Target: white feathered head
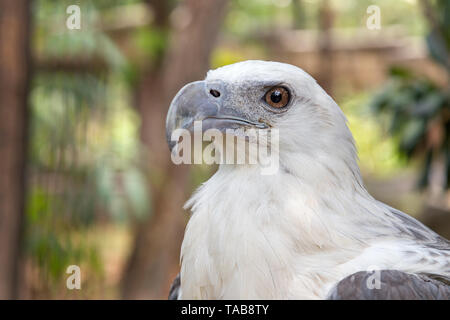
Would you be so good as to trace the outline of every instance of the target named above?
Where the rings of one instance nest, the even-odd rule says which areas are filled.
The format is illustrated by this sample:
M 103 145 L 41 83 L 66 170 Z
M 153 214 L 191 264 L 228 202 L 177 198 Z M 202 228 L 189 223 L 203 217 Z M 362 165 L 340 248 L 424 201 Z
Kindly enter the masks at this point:
M 353 138 L 346 124 L 346 119 L 339 107 L 311 76 L 298 67 L 292 65 L 276 62 L 250 60 L 233 64 L 209 71 L 205 80 L 191 83 L 182 88 L 171 103 L 166 124 L 168 141 L 171 148 L 177 143 L 170 140 L 172 132 L 178 128 L 192 129 L 194 121 L 202 121 L 204 131 L 213 128 L 223 131 L 227 129 L 254 128 L 262 130 L 279 130 L 279 159 L 282 168 L 297 171 L 306 178 L 314 170 L 311 180 L 320 177 L 320 170 L 324 174 L 340 176 L 353 177 L 360 183 L 359 170 L 356 160 L 356 153 Z

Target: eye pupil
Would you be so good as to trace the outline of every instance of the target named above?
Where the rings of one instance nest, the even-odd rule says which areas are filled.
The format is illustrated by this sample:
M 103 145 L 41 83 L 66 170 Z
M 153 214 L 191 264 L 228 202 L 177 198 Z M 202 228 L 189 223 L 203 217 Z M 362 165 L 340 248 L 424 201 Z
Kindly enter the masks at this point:
M 273 103 L 279 103 L 282 99 L 282 94 L 279 90 L 275 90 L 271 95 L 270 98 Z

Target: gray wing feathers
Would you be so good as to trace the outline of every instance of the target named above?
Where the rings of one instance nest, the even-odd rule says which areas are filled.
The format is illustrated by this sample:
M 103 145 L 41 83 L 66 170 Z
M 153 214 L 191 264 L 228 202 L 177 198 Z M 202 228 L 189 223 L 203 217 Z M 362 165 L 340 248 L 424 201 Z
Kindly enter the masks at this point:
M 425 275 L 420 275 L 410 274 L 394 270 L 383 270 L 379 271 L 379 286 L 374 286 L 374 272 L 369 272 L 361 271 L 347 277 L 340 281 L 331 291 L 327 297 L 331 300 L 450 300 L 450 287 L 447 283 L 437 280 Z
M 394 224 L 397 229 L 404 234 L 408 234 L 418 243 L 430 248 L 439 250 L 450 251 L 450 241 L 442 237 L 412 217 L 400 211 L 389 206 L 385 205 L 397 221 Z
M 178 300 L 179 296 L 181 282 L 180 279 L 180 274 L 178 274 L 174 280 L 170 288 L 168 299 L 169 300 Z

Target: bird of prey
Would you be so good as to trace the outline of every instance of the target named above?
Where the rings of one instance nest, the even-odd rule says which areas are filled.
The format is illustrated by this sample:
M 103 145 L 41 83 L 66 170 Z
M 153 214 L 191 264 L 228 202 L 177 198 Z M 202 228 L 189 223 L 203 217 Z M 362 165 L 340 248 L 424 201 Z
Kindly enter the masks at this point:
M 244 61 L 209 71 L 205 79 L 188 84 L 181 89 L 171 103 L 166 122 L 166 133 L 171 150 L 179 142 L 171 140 L 172 132 L 178 128 L 192 130 L 194 121 L 203 121 L 204 130 L 214 128 L 222 132 L 240 128 L 279 131 L 279 169 L 274 174 L 263 175 L 256 164 L 221 164 L 215 174 L 197 190 L 184 208 L 191 208 L 192 214 L 186 228 L 181 250 L 181 270 L 172 287 L 170 298 L 179 299 L 450 299 L 450 242 L 408 215 L 373 198 L 364 187 L 359 168 L 354 140 L 341 109 L 310 75 L 294 65 L 265 61 Z

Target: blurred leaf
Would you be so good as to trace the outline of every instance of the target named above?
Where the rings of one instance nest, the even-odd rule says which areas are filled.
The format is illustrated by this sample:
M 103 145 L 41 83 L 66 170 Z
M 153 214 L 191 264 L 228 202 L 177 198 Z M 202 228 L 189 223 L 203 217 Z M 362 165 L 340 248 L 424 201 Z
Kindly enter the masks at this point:
M 409 72 L 404 72 L 401 67 L 395 71 L 391 72 L 392 78 L 373 98 L 371 102 L 371 108 L 373 112 L 388 115 L 390 120 L 389 132 L 398 140 L 398 150 L 410 160 L 416 156 L 421 156 L 418 153 L 420 147 L 429 152 L 428 147 L 436 145 L 436 138 L 431 137 L 426 131 L 432 121 L 448 121 L 448 116 L 446 116 L 449 110 L 449 101 L 448 94 L 445 88 L 440 88 L 428 79 L 416 76 Z M 420 187 L 425 187 L 428 182 L 428 176 L 431 164 L 428 162 L 434 159 L 431 154 L 427 154 L 426 161 L 423 165 L 422 172 L 422 176 L 419 182 Z M 450 130 L 444 130 L 445 135 L 444 140 L 448 142 Z M 442 150 L 435 151 L 445 153 L 445 146 L 442 146 Z M 446 126 L 444 122 L 439 125 Z M 450 170 L 447 166 L 446 171 Z
M 425 134 L 426 130 L 425 122 L 421 120 L 413 120 L 415 121 L 410 121 L 406 123 L 401 139 L 400 145 L 400 149 L 406 153 L 409 158 L 413 153 L 418 144 L 422 141 Z
M 155 28 L 140 28 L 135 34 L 134 38 L 137 45 L 140 50 L 145 53 L 152 59 L 159 61 L 166 49 L 168 42 L 168 36 L 167 31 Z
M 412 115 L 418 117 L 425 117 L 429 118 L 435 115 L 440 109 L 446 101 L 446 97 L 443 93 L 439 92 L 432 92 L 414 104 L 414 107 L 412 111 Z
M 146 179 L 144 175 L 139 171 L 132 168 L 124 173 L 124 188 L 132 210 L 131 210 L 138 218 L 142 219 L 146 216 L 149 211 L 150 206 L 149 203 L 149 197 L 150 193 L 147 189 Z
M 398 66 L 392 66 L 389 71 L 389 75 L 393 77 L 397 77 L 403 79 L 411 79 L 413 76 L 411 71 L 404 67 Z
M 435 61 L 441 64 L 450 71 L 450 57 L 448 49 L 445 39 L 443 39 L 441 35 L 438 31 L 434 30 L 426 37 L 426 41 L 430 55 Z

